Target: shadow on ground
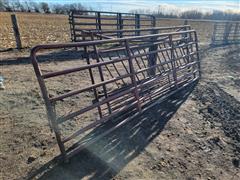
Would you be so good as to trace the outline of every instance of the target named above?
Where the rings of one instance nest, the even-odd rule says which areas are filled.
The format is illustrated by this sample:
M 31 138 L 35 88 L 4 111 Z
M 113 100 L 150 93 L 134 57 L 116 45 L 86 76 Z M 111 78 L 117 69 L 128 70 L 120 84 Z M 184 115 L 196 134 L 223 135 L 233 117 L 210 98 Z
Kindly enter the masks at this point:
M 62 50 L 49 51 L 45 54 L 40 54 L 37 56 L 38 60 L 38 62 L 42 62 L 61 61 L 78 60 L 83 58 L 83 52 L 82 50 L 68 49 L 60 49 Z M 0 65 L 18 65 L 27 64 L 31 64 L 31 58 L 29 57 L 18 57 L 14 59 L 4 59 L 0 60 Z
M 46 180 L 47 179 L 55 180 L 68 179 L 80 179 L 84 178 L 91 179 L 110 179 L 116 175 L 131 161 L 140 154 L 151 141 L 162 132 L 166 124 L 181 105 L 187 98 L 195 86 L 195 84 L 193 84 L 171 96 L 162 103 L 154 106 L 137 117 L 133 119 L 121 127 L 102 138 L 95 143 L 89 146 L 70 159 L 69 163 L 62 163 L 64 162 L 56 163 L 54 160 L 44 165 L 37 171 L 27 177 L 27 179 L 37 178 Z M 108 122 L 89 133 L 84 139 L 91 137 L 91 138 L 115 125 L 113 122 L 109 121 Z

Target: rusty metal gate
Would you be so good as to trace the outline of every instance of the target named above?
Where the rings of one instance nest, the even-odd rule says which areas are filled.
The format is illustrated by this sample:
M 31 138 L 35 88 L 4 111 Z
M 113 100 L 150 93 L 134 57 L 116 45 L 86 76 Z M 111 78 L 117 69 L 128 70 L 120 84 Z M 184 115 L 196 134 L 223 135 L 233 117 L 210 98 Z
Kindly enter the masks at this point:
M 215 22 L 214 26 L 214 30 L 212 36 L 212 41 L 211 45 L 222 45 L 229 44 L 240 43 L 240 22 L 235 22 L 229 21 L 231 22 Z
M 108 30 L 83 30 L 81 31 L 82 35 L 82 40 L 84 41 L 88 41 L 100 39 L 109 39 L 121 37 L 130 37 L 144 35 L 155 34 L 164 33 L 172 31 L 174 32 L 190 30 L 192 26 L 188 25 L 178 25 L 180 26 L 161 27 L 155 27 L 136 29 L 131 29 L 113 30 L 114 29 Z
M 122 13 L 113 12 L 97 11 L 71 11 L 69 14 L 69 21 L 71 33 L 71 40 L 74 42 L 79 42 L 83 40 L 82 37 L 82 30 L 107 30 L 113 29 L 117 30 L 128 29 L 136 29 L 150 27 L 155 27 L 156 23 L 155 17 L 151 15 L 144 14 Z M 122 37 L 120 32 L 117 37 Z
M 62 156 L 67 158 L 72 156 L 89 143 L 93 142 L 122 125 L 147 109 L 188 85 L 198 80 L 200 76 L 200 68 L 198 44 L 197 34 L 195 30 L 185 30 L 187 31 L 171 32 L 131 37 L 112 39 L 91 41 L 63 44 L 39 45 L 32 49 L 31 54 L 31 59 L 40 87 L 46 107 L 49 123 L 55 134 Z M 57 64 L 54 71 L 50 71 L 43 70 L 38 62 L 39 52 L 61 49 L 65 48 L 84 48 L 86 52 L 85 56 L 80 57 L 82 60 L 80 65 L 69 68 L 58 69 Z M 110 120 L 113 121 L 119 121 L 116 126 L 111 127 L 106 131 L 90 141 L 79 141 L 79 137 L 88 131 Z M 68 83 L 74 87 L 67 91 L 59 90 L 60 86 L 53 90 L 49 86 L 50 80 L 57 81 L 60 83 Z M 64 123 L 79 124 L 74 131 L 64 129 Z M 58 111 L 58 106 L 65 107 L 69 107 L 71 103 L 70 111 Z M 75 83 L 71 82 L 71 78 L 74 74 L 80 79 Z M 131 112 L 131 116 L 123 116 L 127 112 Z M 77 104 L 77 102 L 85 102 L 81 104 Z M 70 148 L 70 144 L 75 144 Z M 71 133 L 66 134 L 67 131 Z

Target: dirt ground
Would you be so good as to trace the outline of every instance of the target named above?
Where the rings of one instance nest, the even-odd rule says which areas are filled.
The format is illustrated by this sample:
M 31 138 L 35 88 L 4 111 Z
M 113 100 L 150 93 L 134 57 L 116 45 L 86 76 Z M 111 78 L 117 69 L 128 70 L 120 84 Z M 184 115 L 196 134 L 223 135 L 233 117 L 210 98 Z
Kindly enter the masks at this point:
M 93 145 L 89 146 L 71 159 L 69 163 L 65 164 L 61 163 L 57 164 L 53 158 L 57 156 L 59 152 L 54 135 L 49 129 L 43 102 L 32 66 L 27 58 L 25 64 L 1 65 L 0 74 L 4 76 L 6 89 L 0 92 L 0 179 L 104 179 L 186 179 L 190 180 L 197 179 L 228 179 L 236 180 L 240 179 L 240 60 L 240 46 L 225 46 L 213 48 L 202 47 L 201 59 L 202 71 L 202 78 L 198 84 L 189 87 L 171 97 L 164 102 L 155 106 L 140 116 L 103 138 Z M 44 68 L 53 68 L 80 65 L 78 60 L 59 62 L 54 62 L 47 62 L 40 64 Z M 95 129 L 86 136 L 90 136 L 102 131 L 114 125 L 110 122 Z M 52 86 L 60 85 L 63 90 L 68 88 L 68 85 L 58 80 Z M 1 55 L 1 60 L 12 58 L 6 53 Z M 72 76 L 71 82 L 75 83 L 79 82 L 79 77 Z M 79 99 L 72 99 L 71 103 L 79 103 Z M 28 52 L 22 52 L 22 56 L 27 56 Z
M 13 50 L 5 52 L 0 52 L 0 75 L 4 76 L 6 89 L 0 92 L 0 179 L 110 179 L 224 179 L 240 179 L 240 95 L 239 91 L 240 81 L 240 46 L 227 46 L 215 48 L 206 48 L 206 44 L 210 43 L 214 24 L 210 22 L 203 22 L 189 21 L 190 25 L 197 30 L 202 51 L 202 78 L 198 84 L 189 87 L 168 99 L 164 102 L 155 106 L 143 114 L 100 140 L 96 144 L 89 146 L 71 159 L 68 164 L 56 163 L 56 158 L 59 154 L 54 134 L 49 129 L 44 105 L 32 66 L 29 62 L 29 47 L 39 44 L 57 42 L 68 42 L 70 38 L 67 16 L 61 15 L 52 15 L 17 13 L 23 45 L 26 49 L 20 52 Z M 9 13 L 0 13 L 0 41 L 0 49 L 15 48 Z M 72 61 L 46 62 L 41 64 L 42 68 L 52 70 L 82 64 L 76 59 Z M 50 84 L 51 88 L 60 87 L 60 91 L 68 91 L 70 85 L 79 84 L 79 76 L 72 76 L 71 81 L 63 82 L 60 78 Z M 113 126 L 113 122 L 109 122 L 97 128 L 85 136 L 85 138 L 93 136 Z M 89 99 L 87 93 L 83 99 L 75 98 L 66 102 L 71 110 L 73 104 L 81 106 Z M 183 24 L 183 20 L 159 20 L 156 26 L 169 26 Z M 81 126 L 90 119 L 94 119 L 94 114 L 88 114 L 77 124 Z M 69 124 L 65 127 L 70 131 L 74 128 L 74 124 Z M 85 83 L 81 76 L 81 84 Z M 10 60 L 12 65 L 7 65 Z M 64 113 L 65 109 L 59 108 Z M 57 54 L 52 53 L 53 58 Z

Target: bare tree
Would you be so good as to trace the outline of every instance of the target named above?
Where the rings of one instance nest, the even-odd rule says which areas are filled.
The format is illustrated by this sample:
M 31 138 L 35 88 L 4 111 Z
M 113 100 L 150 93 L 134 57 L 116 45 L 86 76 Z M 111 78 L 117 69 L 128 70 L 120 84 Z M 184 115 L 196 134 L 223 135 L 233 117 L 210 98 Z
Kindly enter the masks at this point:
M 12 6 L 9 2 L 8 0 L 3 0 L 2 3 L 3 1 L 4 10 L 8 12 L 12 12 L 13 11 L 13 7 Z
M 25 12 L 26 10 L 23 4 L 19 2 L 21 1 L 17 0 L 14 2 L 14 10 L 17 11 Z
M 34 12 L 39 13 L 40 12 L 40 8 L 39 3 L 34 2 L 30 2 L 29 4 L 31 8 Z
M 0 0 L 0 11 L 4 11 L 5 10 L 3 0 Z
M 23 4 L 24 2 L 24 6 L 26 10 L 26 12 L 31 12 L 31 7 L 29 1 L 24 1 Z
M 186 19 L 201 19 L 203 15 L 202 13 L 196 10 L 192 10 L 190 11 L 186 11 L 182 13 L 180 17 Z
M 52 7 L 52 12 L 58 14 L 65 14 L 66 13 L 65 10 L 64 6 L 60 4 L 54 4 Z
M 51 13 L 50 10 L 48 3 L 42 2 L 40 3 L 40 7 L 44 13 Z

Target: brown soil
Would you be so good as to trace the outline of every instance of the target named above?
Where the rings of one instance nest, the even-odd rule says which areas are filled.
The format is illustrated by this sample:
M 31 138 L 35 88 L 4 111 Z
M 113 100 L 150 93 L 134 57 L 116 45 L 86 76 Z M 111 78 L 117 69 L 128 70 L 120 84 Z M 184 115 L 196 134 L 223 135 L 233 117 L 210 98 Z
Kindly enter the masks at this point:
M 89 146 L 71 159 L 69 163 L 57 163 L 52 159 L 59 154 L 54 135 L 49 129 L 44 106 L 37 81 L 30 63 L 21 64 L 1 65 L 0 74 L 4 76 L 6 89 L 0 92 L 0 168 L 0 179 L 30 179 L 34 178 L 47 179 L 175 179 L 240 179 L 240 95 L 239 91 L 240 83 L 240 64 L 239 60 L 240 54 L 239 46 L 226 46 L 205 50 L 202 54 L 202 78 L 198 84 L 187 88 L 168 99 L 163 103 L 157 105 L 110 134 L 101 139 L 94 144 Z M 54 69 L 58 67 L 63 67 L 79 65 L 81 61 L 45 62 L 40 64 L 43 68 Z M 87 134 L 85 138 L 95 135 L 114 125 L 111 121 L 97 128 Z M 57 79 L 51 86 L 53 88 L 57 86 L 64 90 L 68 89 L 69 84 Z M 76 98 L 69 100 L 69 103 L 84 104 L 84 98 L 81 102 Z M 79 83 L 79 76 L 73 76 L 70 83 Z M 83 124 L 89 117 L 82 119 Z M 2 59 L 10 57 L 5 54 Z

